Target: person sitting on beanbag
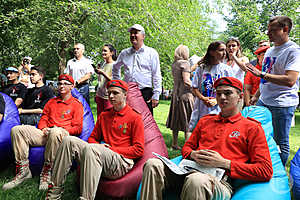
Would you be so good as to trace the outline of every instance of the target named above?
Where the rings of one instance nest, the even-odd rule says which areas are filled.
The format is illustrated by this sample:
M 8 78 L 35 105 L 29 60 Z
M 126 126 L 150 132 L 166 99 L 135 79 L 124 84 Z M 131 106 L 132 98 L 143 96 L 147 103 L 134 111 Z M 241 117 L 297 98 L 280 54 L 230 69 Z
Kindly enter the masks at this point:
M 71 91 L 74 86 L 74 79 L 69 75 L 60 75 L 58 78 L 59 91 L 60 95 L 48 101 L 43 110 L 43 113 L 37 127 L 28 125 L 21 125 L 13 127 L 11 131 L 12 144 L 16 162 L 16 175 L 13 180 L 3 185 L 3 190 L 11 189 L 17 186 L 27 179 L 32 178 L 31 172 L 29 168 L 29 162 L 28 158 L 29 152 L 29 146 L 45 146 L 44 163 L 40 178 L 40 183 L 39 190 L 46 190 L 51 176 L 52 165 L 58 148 L 62 141 L 63 137 L 70 135 L 77 135 L 81 134 L 83 125 L 83 107 L 80 101 L 72 96 Z
M 122 177 L 133 168 L 135 160 L 143 156 L 144 152 L 144 125 L 141 116 L 126 103 L 128 87 L 126 82 L 119 80 L 112 80 L 107 83 L 109 101 L 114 107 L 101 113 L 89 138 L 88 143 L 73 136 L 64 137 L 62 144 L 59 148 L 54 162 L 53 171 L 46 198 L 48 200 L 60 199 L 63 191 L 63 186 L 67 174 L 72 164 L 72 160 L 75 159 L 79 162 L 81 171 L 80 188 L 80 199 L 93 199 L 95 198 L 100 178 L 103 177 L 110 179 L 116 179 Z

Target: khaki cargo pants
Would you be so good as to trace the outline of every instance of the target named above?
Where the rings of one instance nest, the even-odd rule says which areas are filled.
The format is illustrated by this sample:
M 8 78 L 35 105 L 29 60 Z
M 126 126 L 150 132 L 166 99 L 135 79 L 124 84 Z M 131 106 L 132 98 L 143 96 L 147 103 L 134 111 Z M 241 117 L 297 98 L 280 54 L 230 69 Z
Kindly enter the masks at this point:
M 209 175 L 200 172 L 196 172 L 186 175 L 178 175 L 169 170 L 169 169 L 161 160 L 154 158 L 147 160 L 144 166 L 142 183 L 141 196 L 140 200 L 163 200 L 163 195 L 162 197 L 163 191 L 167 188 L 172 190 L 170 191 L 181 191 L 180 199 L 185 200 L 205 200 L 207 199 L 212 200 L 216 199 L 221 200 L 230 200 L 232 192 L 231 186 L 226 182 L 216 180 L 215 178 Z
M 88 143 L 76 137 L 72 136 L 69 136 L 64 138 L 61 145 L 58 150 L 56 158 L 54 162 L 51 180 L 55 186 L 62 187 L 65 181 L 67 173 L 72 165 L 72 162 L 74 159 L 78 161 L 80 165 L 80 195 L 86 199 L 94 199 L 96 194 L 100 177 L 104 177 L 110 179 L 115 179 L 119 178 L 123 176 L 133 167 L 134 163 L 133 159 L 128 159 L 113 151 L 103 145 L 97 144 Z
M 11 128 L 11 139 L 16 161 L 20 161 L 27 160 L 29 155 L 29 146 L 45 146 L 45 151 L 44 156 L 45 162 L 51 163 L 54 161 L 58 148 L 62 141 L 63 137 L 70 135 L 65 129 L 60 127 L 56 127 L 50 128 L 49 134 L 47 136 L 39 129 L 34 126 L 28 125 L 19 125 Z

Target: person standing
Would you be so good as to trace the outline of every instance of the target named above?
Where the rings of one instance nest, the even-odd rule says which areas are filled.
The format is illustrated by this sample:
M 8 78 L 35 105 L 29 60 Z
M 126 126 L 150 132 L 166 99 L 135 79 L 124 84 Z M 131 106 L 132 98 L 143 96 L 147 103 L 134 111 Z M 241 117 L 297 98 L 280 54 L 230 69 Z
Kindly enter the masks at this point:
M 193 79 L 192 86 L 193 92 L 197 98 L 195 101 L 194 107 L 189 124 L 189 132 L 187 138 L 189 136 L 195 127 L 200 118 L 208 114 L 219 114 L 220 110 L 216 100 L 216 93 L 213 87 L 214 82 L 219 78 L 224 77 L 232 77 L 233 73 L 232 68 L 225 64 L 223 62 L 226 55 L 226 45 L 221 41 L 216 41 L 209 44 L 207 51 L 205 55 L 198 63 L 199 67 L 196 69 L 196 73 Z
M 192 83 L 190 79 L 191 75 L 191 70 L 190 65 L 188 60 L 189 58 L 189 48 L 183 45 L 179 45 L 175 51 L 174 61 L 172 65 L 172 73 L 174 82 L 173 85 L 173 90 L 170 108 L 168 118 L 166 124 L 166 126 L 172 130 L 173 138 L 171 147 L 175 150 L 179 150 L 181 149 L 178 144 L 178 131 L 184 131 L 186 140 L 188 139 L 187 137 L 188 127 L 190 119 L 194 104 L 194 97 L 192 93 L 192 88 L 191 90 Z
M 113 66 L 112 75 L 113 73 L 113 79 L 121 79 L 121 67 L 124 66 L 124 78 L 125 82 L 136 82 L 149 109 L 153 116 L 153 108 L 157 107 L 159 102 L 159 97 L 162 91 L 162 80 L 161 73 L 160 69 L 159 56 L 156 50 L 148 46 L 144 45 L 145 31 L 143 27 L 139 24 L 135 24 L 128 29 L 128 32 L 130 32 L 130 39 L 132 47 L 122 50 L 117 60 Z
M 246 70 L 246 68 L 245 64 L 249 62 L 248 58 L 242 54 L 242 48 L 240 42 L 237 38 L 231 38 L 226 42 L 227 60 L 226 58 L 227 64 L 229 67 L 230 65 L 233 71 L 233 77 L 237 78 L 238 79 L 243 83 L 244 83 L 244 78 Z
M 84 45 L 80 43 L 76 43 L 74 46 L 74 58 L 70 60 L 67 62 L 67 66 L 64 72 L 65 74 L 69 74 L 70 75 L 74 78 L 75 82 L 75 86 L 78 90 L 80 94 L 84 97 L 86 101 L 90 104 L 89 89 L 89 80 L 94 72 L 94 68 L 92 66 L 92 61 L 84 56 L 85 47 Z
M 244 94 L 245 106 L 250 106 L 250 100 L 252 97 L 256 92 L 259 87 L 260 82 L 260 78 L 256 76 L 254 76 L 251 72 L 247 72 L 244 81 Z M 265 53 L 270 46 L 264 46 L 259 48 L 253 53 L 258 56 L 257 57 L 258 62 L 256 62 L 256 66 L 255 67 L 260 70 L 262 70 L 262 64 L 264 57 Z
M 15 67 L 8 67 L 6 70 L 6 74 L 8 82 L 8 86 L 7 84 L 2 90 L 2 92 L 6 94 L 12 98 L 18 108 L 22 107 L 25 98 L 26 92 L 27 94 L 27 89 L 25 85 L 19 82 L 19 72 L 17 68 Z
M 20 125 L 16 126 L 11 129 L 11 138 L 16 164 L 16 176 L 9 182 L 4 184 L 2 188 L 4 190 L 15 188 L 27 179 L 32 178 L 32 175 L 29 166 L 29 161 L 28 159 L 30 146 L 45 146 L 44 163 L 40 177 L 40 181 L 39 190 L 46 190 L 48 187 L 48 183 L 50 180 L 53 162 L 56 156 L 57 150 L 62 141 L 63 137 L 70 135 L 80 135 L 82 130 L 83 122 L 83 107 L 80 101 L 72 96 L 71 91 L 74 86 L 74 79 L 69 75 L 63 74 L 58 77 L 59 96 L 48 101 L 43 110 L 43 113 L 37 127 L 29 125 Z
M 258 48 L 265 47 L 267 46 L 270 47 L 270 42 L 267 40 L 262 40 L 258 42 Z M 251 60 L 250 63 L 254 66 L 256 66 L 258 62 L 258 59 L 254 59 L 256 60 Z
M 292 20 L 286 16 L 275 16 L 269 20 L 267 36 L 268 35 L 270 41 L 275 45 L 267 50 L 264 57 L 262 71 L 259 70 L 250 64 L 247 65 L 247 69 L 256 76 L 261 78 L 260 87 L 256 93 L 252 98 L 250 103 L 266 107 L 272 112 L 272 120 L 274 131 L 274 138 L 277 144 L 280 148 L 280 155 L 283 165 L 286 165 L 289 155 L 289 133 L 294 112 L 299 102 L 298 92 L 299 88 L 300 56 L 300 47 L 289 39 L 289 34 L 292 28 Z
M 19 71 L 19 79 L 20 83 L 24 84 L 27 88 L 33 88 L 34 86 L 33 82 L 32 84 L 31 82 L 29 72 L 30 74 L 31 67 L 34 65 L 31 65 L 32 58 L 28 56 L 27 56 L 25 57 L 24 57 L 21 64 L 18 69 Z
M 95 71 L 98 75 L 99 73 L 98 80 L 98 85 L 95 98 L 95 102 L 97 103 L 97 116 L 99 116 L 101 112 L 112 107 L 108 99 L 108 94 L 106 86 L 107 82 L 111 81 L 112 75 L 112 68 L 115 61 L 117 59 L 116 50 L 111 44 L 105 44 L 102 49 L 102 58 L 103 58 L 105 62 L 102 66 L 101 68 L 96 68 Z

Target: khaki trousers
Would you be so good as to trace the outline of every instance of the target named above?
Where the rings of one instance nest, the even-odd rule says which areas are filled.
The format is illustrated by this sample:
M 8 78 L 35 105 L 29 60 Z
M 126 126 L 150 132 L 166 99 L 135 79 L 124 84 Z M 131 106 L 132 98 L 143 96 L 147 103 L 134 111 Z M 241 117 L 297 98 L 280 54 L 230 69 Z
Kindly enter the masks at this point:
M 216 180 L 215 178 L 209 175 L 198 172 L 191 173 L 185 176 L 183 175 L 178 175 L 169 170 L 169 169 L 162 161 L 158 159 L 152 158 L 147 161 L 144 166 L 142 184 L 141 196 L 141 200 L 162 200 L 163 198 L 162 194 L 165 189 L 172 189 L 172 191 L 181 191 L 180 199 L 185 200 L 212 200 L 210 199 L 226 200 L 231 198 L 232 190 L 230 185 L 226 182 Z
M 60 127 L 55 127 L 51 128 L 47 137 L 40 129 L 39 129 L 34 126 L 28 125 L 19 125 L 11 128 L 11 136 L 12 144 L 15 155 L 15 160 L 20 161 L 27 160 L 29 155 L 29 146 L 45 146 L 45 152 L 44 154 L 45 162 L 51 163 L 54 161 L 57 150 L 62 141 L 63 137 L 70 135 L 66 130 Z
M 94 199 L 97 191 L 99 181 L 101 176 L 110 179 L 116 179 L 121 177 L 125 175 L 134 165 L 134 161 L 130 159 L 125 158 L 119 154 L 114 152 L 108 148 L 102 145 L 98 144 L 90 144 L 76 137 L 70 136 L 64 138 L 61 145 L 58 150 L 56 158 L 54 162 L 51 180 L 55 186 L 62 187 L 65 181 L 68 172 L 72 164 L 73 159 L 76 159 L 80 164 L 81 173 L 80 180 L 80 191 L 81 197 L 88 199 Z

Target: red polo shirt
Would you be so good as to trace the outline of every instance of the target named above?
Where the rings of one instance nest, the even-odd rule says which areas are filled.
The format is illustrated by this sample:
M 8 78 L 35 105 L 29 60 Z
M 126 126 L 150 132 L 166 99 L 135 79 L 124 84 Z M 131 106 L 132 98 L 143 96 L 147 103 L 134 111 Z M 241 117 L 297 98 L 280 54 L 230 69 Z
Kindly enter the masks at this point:
M 267 181 L 271 178 L 273 173 L 272 164 L 269 151 L 264 132 L 259 122 L 250 118 L 244 118 L 241 113 L 228 118 L 224 118 L 219 115 L 208 115 L 200 119 L 191 136 L 182 149 L 182 154 L 184 158 L 187 158 L 193 150 L 208 149 L 216 151 L 224 158 L 231 160 L 231 166 L 230 171 L 227 172 L 231 178 L 242 179 L 254 181 Z
M 38 128 L 42 130 L 43 128 L 56 126 L 61 127 L 65 129 L 69 132 L 70 135 L 77 135 L 81 134 L 82 130 L 83 122 L 83 107 L 81 103 L 77 98 L 71 97 L 67 100 L 66 101 L 62 101 L 60 97 L 56 97 L 49 100 L 44 107 L 42 116 L 38 124 Z
M 244 85 L 251 85 L 252 87 L 251 91 L 250 92 L 251 95 L 254 95 L 259 87 L 260 82 L 261 78 L 254 75 L 250 72 L 247 72 L 244 80 Z M 257 69 L 262 70 L 262 65 L 261 67 L 258 63 L 256 66 Z
M 91 135 L 88 140 L 89 143 L 98 143 L 102 141 L 110 145 L 110 149 L 115 152 L 120 154 L 127 158 L 133 159 L 140 158 L 144 153 L 144 125 L 140 114 L 136 113 L 132 108 L 127 105 L 120 111 L 116 112 L 112 108 L 107 111 L 101 113 L 97 120 L 96 124 Z

